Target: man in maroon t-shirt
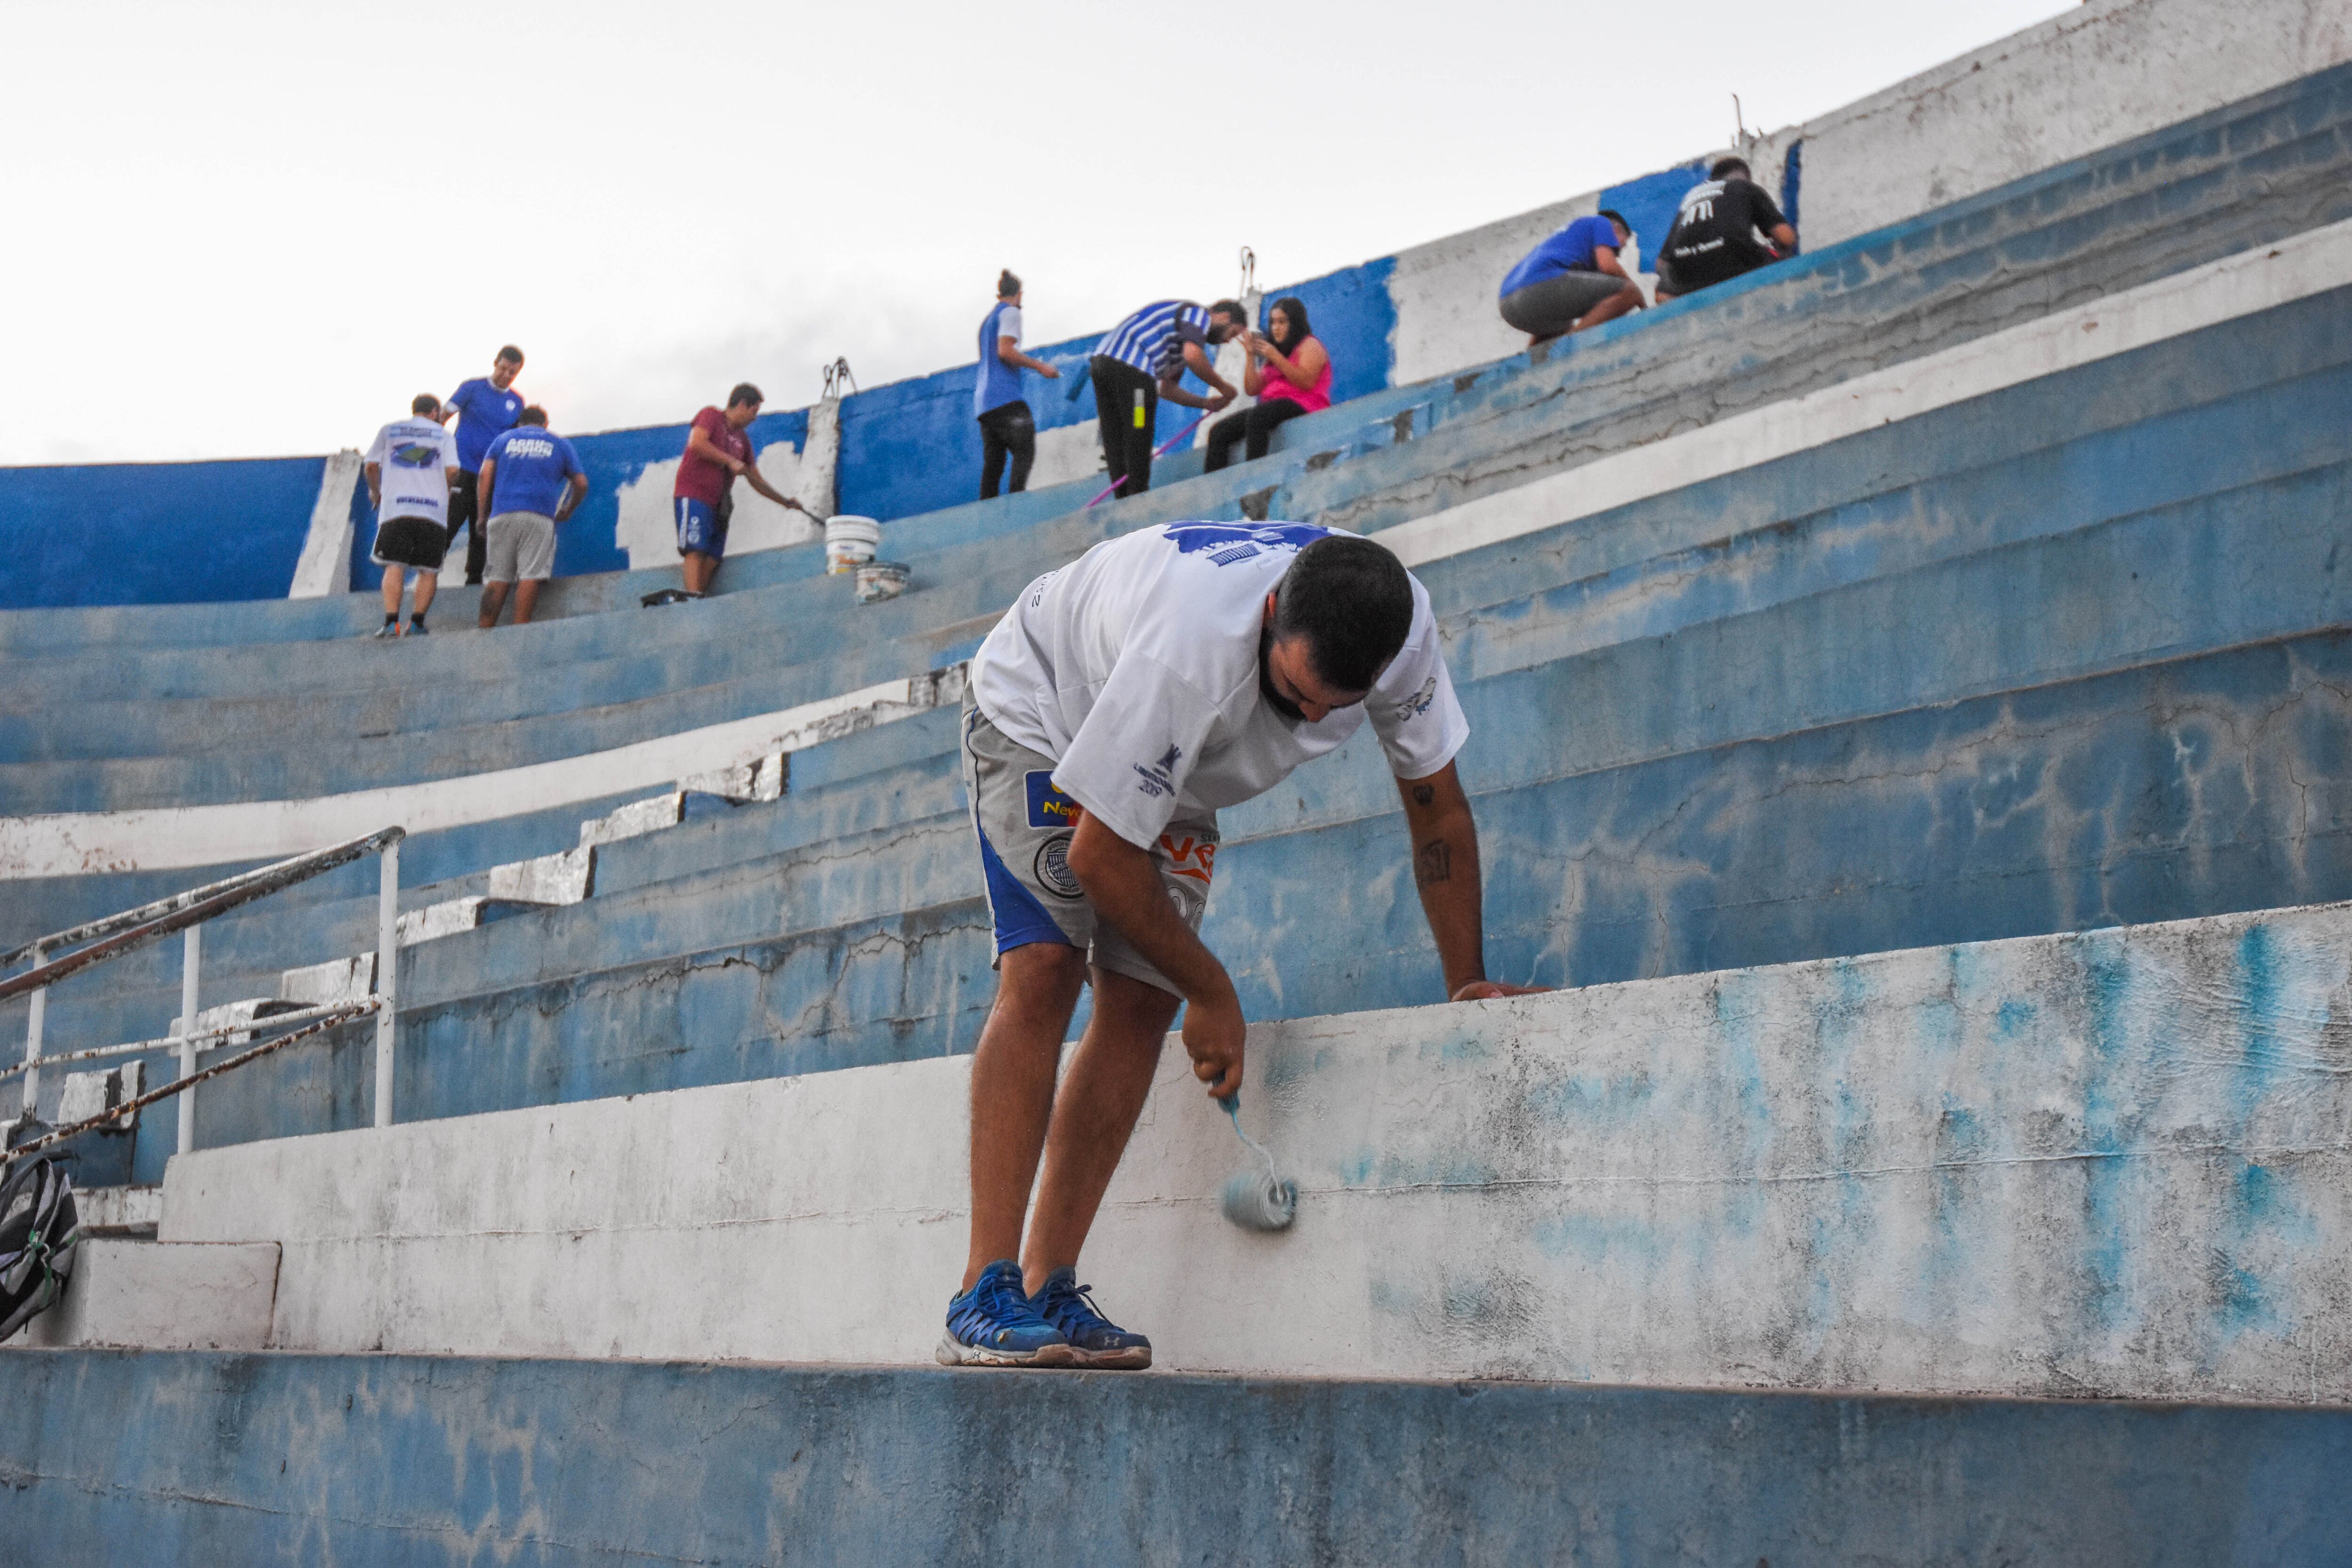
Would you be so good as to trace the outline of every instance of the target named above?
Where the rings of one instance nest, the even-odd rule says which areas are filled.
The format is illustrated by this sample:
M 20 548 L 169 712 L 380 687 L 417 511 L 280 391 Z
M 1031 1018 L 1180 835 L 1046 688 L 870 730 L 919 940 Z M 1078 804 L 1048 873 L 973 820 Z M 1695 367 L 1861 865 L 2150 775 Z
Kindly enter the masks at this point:
M 757 417 L 764 397 L 756 386 L 744 383 L 733 388 L 724 410 L 706 406 L 693 419 L 674 488 L 674 510 L 686 596 L 698 598 L 705 595 L 723 557 L 730 507 L 729 494 L 733 478 L 743 475 L 756 492 L 784 507 L 806 512 L 796 500 L 781 494 L 765 481 L 754 463 L 746 427 Z

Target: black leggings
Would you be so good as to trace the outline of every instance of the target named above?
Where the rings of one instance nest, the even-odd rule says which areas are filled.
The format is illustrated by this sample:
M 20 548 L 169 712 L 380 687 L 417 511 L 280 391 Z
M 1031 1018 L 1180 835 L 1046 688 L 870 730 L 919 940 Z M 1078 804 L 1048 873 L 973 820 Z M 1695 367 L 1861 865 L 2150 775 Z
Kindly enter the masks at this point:
M 1108 474 L 1116 483 L 1118 495 L 1124 497 L 1147 491 L 1150 485 L 1158 398 L 1157 384 L 1150 376 L 1108 355 L 1093 356 L 1088 366 L 1097 401 L 1101 441 Z M 1135 421 L 1135 395 L 1142 394 L 1142 419 L 1139 427 Z
M 1279 399 L 1272 401 L 1260 401 L 1248 409 L 1220 419 L 1210 427 L 1204 471 L 1217 471 L 1231 463 L 1234 446 L 1245 443 L 1245 460 L 1255 460 L 1266 455 L 1272 433 L 1278 425 L 1309 412 L 1295 400 Z
M 1024 401 L 1015 401 L 990 410 L 978 417 L 984 448 L 980 496 L 983 500 L 997 497 L 1008 454 L 1012 462 L 1007 492 L 1017 493 L 1024 491 L 1035 456 L 1035 428 L 1033 413 Z
M 478 473 L 460 470 L 448 496 L 448 533 L 452 542 L 460 527 L 467 531 L 467 583 L 478 585 L 482 581 L 487 564 L 486 531 L 478 493 Z

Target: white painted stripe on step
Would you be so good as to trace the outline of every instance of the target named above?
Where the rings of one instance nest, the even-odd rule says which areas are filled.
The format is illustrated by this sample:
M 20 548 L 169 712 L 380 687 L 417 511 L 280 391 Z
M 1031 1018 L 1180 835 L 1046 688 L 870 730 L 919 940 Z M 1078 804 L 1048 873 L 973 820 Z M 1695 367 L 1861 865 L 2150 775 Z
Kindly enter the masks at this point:
M 2258 248 L 1790 400 L 1753 410 L 1385 530 L 1376 536 L 1412 566 L 1533 533 L 2181 335 L 2352 283 L 2352 220 Z
M 306 799 L 0 818 L 0 880 L 123 870 L 183 868 L 278 858 L 337 843 L 389 824 L 401 824 L 414 835 L 548 809 L 629 791 L 660 787 L 688 775 L 807 746 L 962 699 L 962 666 L 925 675 L 883 682 L 838 697 L 583 755 L 459 777 Z
M 1376 535 L 1413 566 L 1543 530 L 2352 283 L 2352 220 L 2252 250 L 1780 404 L 1774 404 L 1400 525 Z M 305 800 L 0 818 L 0 880 L 116 870 L 186 868 L 296 855 L 397 822 L 420 834 L 663 785 L 961 700 L 959 669 L 878 685 L 835 699 L 576 757 L 481 774 Z

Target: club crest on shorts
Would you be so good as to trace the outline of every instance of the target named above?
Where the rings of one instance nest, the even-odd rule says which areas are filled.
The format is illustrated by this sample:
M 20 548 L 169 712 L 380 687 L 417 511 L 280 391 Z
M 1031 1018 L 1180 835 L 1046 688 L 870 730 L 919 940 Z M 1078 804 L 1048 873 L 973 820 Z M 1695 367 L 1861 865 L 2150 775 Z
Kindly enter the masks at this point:
M 1048 891 L 1063 899 L 1075 900 L 1083 896 L 1083 890 L 1068 865 L 1067 855 L 1072 835 L 1063 834 L 1052 837 L 1040 846 L 1033 864 L 1036 882 Z

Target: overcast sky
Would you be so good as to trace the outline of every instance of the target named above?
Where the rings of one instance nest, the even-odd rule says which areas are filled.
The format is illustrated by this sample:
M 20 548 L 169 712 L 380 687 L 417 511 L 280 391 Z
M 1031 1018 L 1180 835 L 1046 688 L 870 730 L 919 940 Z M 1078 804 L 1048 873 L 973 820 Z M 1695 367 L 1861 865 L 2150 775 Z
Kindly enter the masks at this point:
M 512 340 L 530 355 L 522 384 L 569 431 L 677 421 L 748 377 L 780 408 L 814 400 L 824 363 L 845 354 L 863 386 L 966 361 L 1000 265 L 1024 275 L 1033 342 L 1097 330 L 1149 298 L 1230 292 L 1239 246 L 1255 247 L 1264 285 L 1297 280 L 1647 172 L 1729 142 L 1736 91 L 1750 130 L 1799 122 L 2066 8 L 2056 0 L 1891 6 L 1879 0 L 1598 6 L 1546 0 L 1164 6 L 1107 4 L 548 5 L 450 7 L 11 2 L 0 73 L 0 188 L 9 238 L 0 256 L 0 464 L 310 453 L 359 444 L 423 389 L 445 394 Z

